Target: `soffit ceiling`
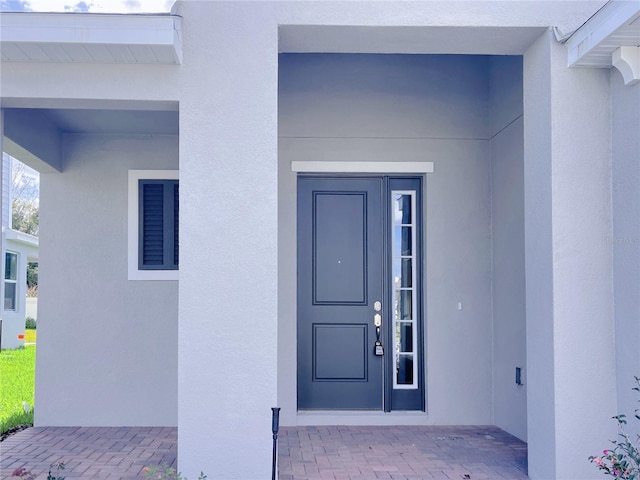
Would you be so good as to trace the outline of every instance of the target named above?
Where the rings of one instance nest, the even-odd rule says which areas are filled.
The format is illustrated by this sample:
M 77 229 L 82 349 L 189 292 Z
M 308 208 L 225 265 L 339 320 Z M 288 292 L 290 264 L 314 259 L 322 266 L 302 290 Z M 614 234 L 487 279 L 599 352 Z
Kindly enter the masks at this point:
M 28 112 L 31 116 L 44 118 L 61 134 L 118 134 L 141 135 L 178 135 L 179 129 L 179 112 L 174 110 L 140 110 L 112 109 L 106 110 L 98 109 L 36 108 L 20 109 Z M 6 108 L 9 117 L 14 108 Z
M 279 27 L 279 50 L 283 53 L 342 53 L 423 54 L 470 54 L 493 55 L 521 55 L 547 28 L 543 27 L 393 27 L 288 25 Z
M 34 109 L 34 113 L 39 113 L 48 117 L 58 128 L 61 133 L 89 133 L 122 134 L 177 135 L 179 128 L 179 115 L 177 111 L 112 110 L 70 109 Z

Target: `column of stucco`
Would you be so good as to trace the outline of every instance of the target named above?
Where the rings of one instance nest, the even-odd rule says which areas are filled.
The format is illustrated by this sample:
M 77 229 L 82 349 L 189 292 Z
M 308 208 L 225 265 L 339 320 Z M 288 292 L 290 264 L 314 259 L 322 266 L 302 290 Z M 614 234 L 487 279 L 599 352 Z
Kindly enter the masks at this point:
M 606 438 L 616 436 L 610 418 L 615 412 L 615 382 L 612 306 L 611 248 L 607 241 L 611 231 L 610 156 L 610 115 L 607 72 L 599 70 L 579 70 L 566 68 L 566 49 L 548 31 L 527 50 L 524 59 L 525 178 L 525 225 L 526 243 L 528 406 L 529 476 L 533 479 L 578 479 L 599 478 L 600 474 L 587 458 L 607 447 Z
M 544 35 L 525 52 L 523 70 L 524 136 L 525 243 L 527 378 L 527 402 L 528 468 L 530 478 L 550 479 L 555 478 L 556 463 L 555 451 L 554 366 L 553 331 L 553 293 L 551 191 L 551 117 L 549 59 L 549 35 Z
M 233 2 L 185 2 L 178 7 L 185 19 L 180 116 L 180 254 L 178 459 L 180 470 L 189 478 L 196 478 L 201 469 L 211 477 L 229 479 L 251 479 L 268 478 L 271 471 L 271 407 L 276 405 L 277 359 L 277 28 L 256 3 L 244 7 Z

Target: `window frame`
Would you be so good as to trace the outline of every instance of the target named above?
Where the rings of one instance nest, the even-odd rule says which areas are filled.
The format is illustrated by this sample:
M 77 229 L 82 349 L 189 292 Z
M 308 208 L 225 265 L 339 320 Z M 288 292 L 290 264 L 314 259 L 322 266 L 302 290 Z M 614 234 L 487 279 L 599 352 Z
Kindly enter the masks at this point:
M 167 281 L 171 280 L 176 281 L 179 277 L 179 269 L 139 269 L 139 253 L 140 249 L 139 242 L 140 235 L 139 222 L 140 214 L 139 191 L 139 180 L 179 180 L 179 172 L 176 170 L 128 170 L 128 280 L 160 280 Z
M 19 271 L 20 269 L 20 254 L 17 252 L 7 250 L 5 251 L 4 270 L 4 285 L 3 306 L 3 310 L 9 312 L 16 312 L 19 310 L 18 305 L 19 286 L 18 281 L 20 277 Z M 11 255 L 15 256 L 16 261 L 15 262 L 16 267 L 15 272 L 15 279 L 7 278 L 6 274 L 7 272 L 7 257 Z M 6 308 L 6 301 L 7 289 L 6 287 L 8 283 L 16 285 L 13 292 L 13 308 Z

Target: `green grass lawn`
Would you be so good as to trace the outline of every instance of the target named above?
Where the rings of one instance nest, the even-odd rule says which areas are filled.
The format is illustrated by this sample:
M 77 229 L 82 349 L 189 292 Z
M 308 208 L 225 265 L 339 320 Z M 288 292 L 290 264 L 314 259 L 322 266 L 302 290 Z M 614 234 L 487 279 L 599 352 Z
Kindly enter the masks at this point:
M 36 346 L 26 346 L 26 347 L 14 350 L 0 350 L 0 434 L 17 425 L 33 424 L 34 389 L 35 377 L 35 364 Z M 25 413 L 23 402 L 27 403 L 31 408 L 31 412 Z

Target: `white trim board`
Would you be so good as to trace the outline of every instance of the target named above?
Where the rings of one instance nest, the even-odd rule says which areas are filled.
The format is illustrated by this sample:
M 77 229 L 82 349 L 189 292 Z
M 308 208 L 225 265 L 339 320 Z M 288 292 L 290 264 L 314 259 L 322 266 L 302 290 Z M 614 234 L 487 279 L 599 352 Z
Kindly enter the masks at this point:
M 410 173 L 415 174 L 434 173 L 434 162 L 346 162 L 324 161 L 291 161 L 291 170 L 294 172 L 309 173 L 386 173 L 390 174 L 399 173 Z

